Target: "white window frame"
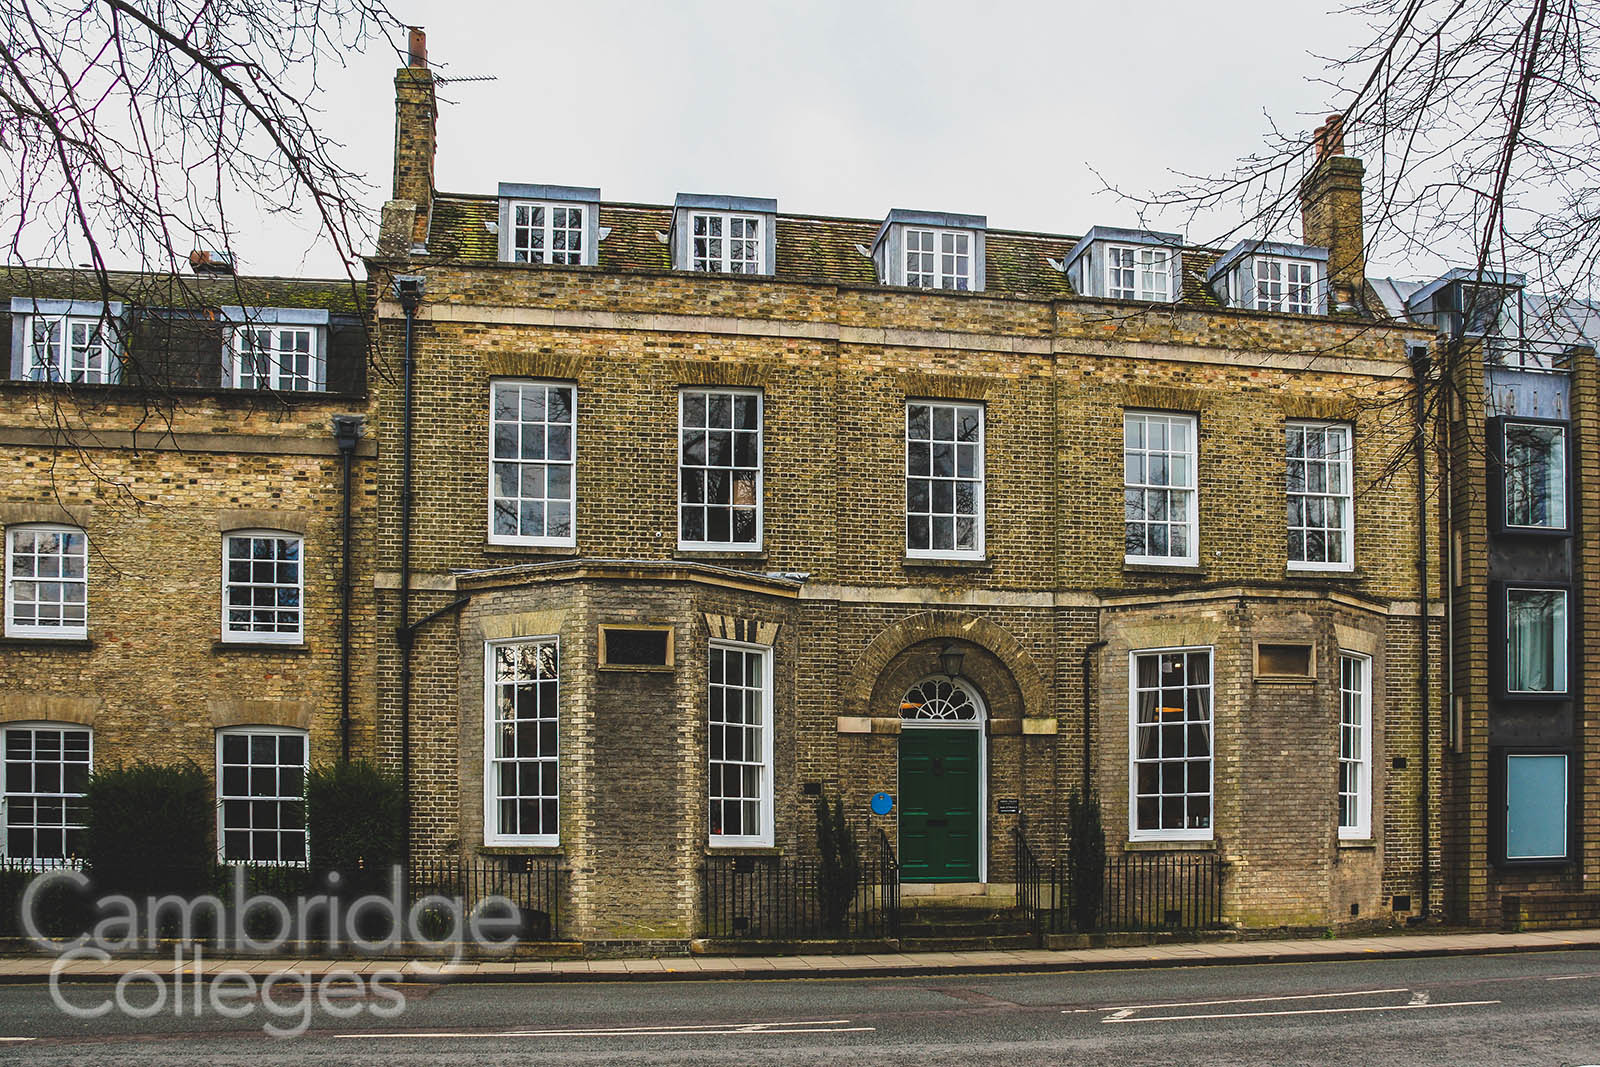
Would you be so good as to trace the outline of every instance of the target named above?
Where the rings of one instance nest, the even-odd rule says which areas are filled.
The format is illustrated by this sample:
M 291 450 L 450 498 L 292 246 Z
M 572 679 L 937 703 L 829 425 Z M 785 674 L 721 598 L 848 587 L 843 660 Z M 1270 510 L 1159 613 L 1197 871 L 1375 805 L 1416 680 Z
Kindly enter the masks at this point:
M 765 220 L 762 215 L 739 212 L 694 211 L 690 213 L 688 243 L 690 269 L 697 272 L 755 275 L 766 274 L 765 253 Z M 734 240 L 754 249 L 754 257 L 734 258 L 731 253 Z M 713 220 L 720 224 L 721 234 L 699 233 L 699 227 L 704 223 L 708 230 Z M 700 242 L 718 241 L 720 249 L 714 256 L 708 246 L 704 255 L 700 249 Z M 736 222 L 745 226 L 745 236 L 733 237 L 732 231 Z
M 983 559 L 985 551 L 985 509 L 986 467 L 985 447 L 986 411 L 983 403 L 967 401 L 912 399 L 905 403 L 904 471 L 905 481 L 906 556 L 915 559 Z M 957 499 L 962 485 L 971 486 L 973 501 L 973 544 L 971 548 L 956 547 L 960 519 L 967 517 L 960 513 Z M 952 547 L 948 549 L 933 548 L 931 520 L 949 518 L 952 530 Z M 976 443 L 959 441 L 961 413 L 968 410 L 976 411 L 978 422 Z M 942 443 L 951 447 L 951 475 L 935 475 L 932 453 Z M 912 548 L 909 526 L 912 521 L 919 518 L 929 525 L 928 548 Z M 912 439 L 912 408 L 928 408 L 928 437 Z M 912 512 L 912 484 L 913 480 L 929 484 L 928 510 Z M 952 414 L 952 437 L 943 441 L 935 435 L 938 409 L 948 409 Z M 913 473 L 913 447 L 923 443 L 930 448 L 929 470 L 924 473 Z M 933 497 L 936 484 L 949 484 L 951 491 L 951 511 L 934 510 Z M 973 449 L 972 474 L 962 476 L 960 458 L 963 447 Z
M 66 382 L 76 384 L 114 384 L 120 379 L 121 341 L 117 334 L 117 321 L 111 316 L 30 314 L 19 325 L 26 331 L 23 343 L 25 380 L 37 382 Z M 42 326 L 47 333 L 42 340 L 37 334 Z M 80 352 L 84 355 L 81 367 L 76 366 Z M 84 338 L 80 344 L 76 334 L 83 330 Z M 90 350 L 96 354 L 94 360 L 87 357 Z
M 483 841 L 486 846 L 525 846 L 554 847 L 560 844 L 559 828 L 562 815 L 561 782 L 561 707 L 564 697 L 562 682 L 563 663 L 560 637 L 556 633 L 484 642 L 483 765 Z M 496 689 L 500 682 L 496 674 L 495 656 L 498 649 L 523 645 L 537 647 L 549 644 L 555 651 L 555 754 L 553 759 L 543 754 L 531 757 L 501 757 L 497 755 L 495 742 L 500 723 L 496 702 Z M 498 764 L 507 760 L 518 762 L 533 762 L 541 765 L 553 762 L 556 769 L 556 793 L 552 799 L 542 793 L 524 798 L 519 792 L 517 799 L 555 800 L 557 830 L 551 833 L 519 834 L 501 832 L 499 809 L 500 800 Z M 534 722 L 544 721 L 542 716 Z
M 1142 245 L 1113 244 L 1105 246 L 1104 265 L 1105 291 L 1108 298 L 1167 303 L 1172 302 L 1172 269 L 1173 255 L 1170 250 Z M 1127 286 L 1119 284 L 1119 276 L 1125 272 L 1132 275 L 1132 284 Z M 1132 263 L 1125 265 L 1118 262 L 1125 255 L 1132 257 Z
M 1282 256 L 1256 255 L 1252 262 L 1253 289 L 1249 306 L 1259 310 L 1298 314 L 1315 314 L 1318 309 L 1318 269 L 1315 261 Z M 1309 278 L 1303 280 L 1290 277 L 1299 273 L 1309 274 Z
M 1216 781 L 1217 747 L 1216 731 L 1217 717 L 1215 700 L 1216 678 L 1216 655 L 1211 645 L 1129 650 L 1128 656 L 1128 816 L 1129 840 L 1184 840 L 1207 841 L 1214 839 L 1217 812 Z M 1205 725 L 1209 731 L 1208 776 L 1209 810 L 1206 827 L 1141 829 L 1138 824 L 1139 782 L 1138 729 L 1138 700 L 1139 696 L 1138 661 L 1140 657 L 1204 653 L 1209 661 L 1205 688 L 1209 717 Z M 1185 677 L 1184 693 L 1195 687 L 1189 686 Z M 1154 762 L 1159 767 L 1163 761 L 1159 756 Z M 1157 793 L 1159 799 L 1167 794 Z
M 1552 532 L 1566 531 L 1569 527 L 1568 500 L 1570 495 L 1568 483 L 1569 475 L 1567 458 L 1569 430 L 1564 424 L 1506 419 L 1501 426 L 1501 518 L 1506 529 Z M 1510 514 L 1513 498 L 1513 471 L 1510 456 L 1511 443 L 1513 431 L 1520 428 L 1525 431 L 1550 431 L 1560 436 L 1551 461 L 1559 465 L 1561 484 L 1557 505 L 1560 521 L 1541 524 L 1513 523 Z
M 577 542 L 577 505 L 576 460 L 578 445 L 578 389 L 575 383 L 533 379 L 498 379 L 491 382 L 489 404 L 487 539 L 490 544 L 575 547 Z M 496 532 L 496 509 L 503 499 L 518 505 L 517 526 L 521 530 L 520 501 L 540 501 L 547 531 L 550 505 L 562 503 L 561 498 L 549 496 L 550 467 L 565 467 L 567 472 L 568 535 L 564 536 L 509 534 Z M 529 388 L 545 389 L 545 420 L 538 422 L 522 421 L 520 401 L 517 421 L 502 422 L 497 416 L 499 397 L 502 390 L 515 388 L 519 392 Z M 548 421 L 548 397 L 551 390 L 564 390 L 568 396 L 568 459 L 551 461 L 548 457 L 552 426 L 562 426 Z M 544 468 L 545 497 L 521 496 L 520 489 L 522 475 L 532 466 Z M 501 425 L 516 426 L 518 455 L 513 458 L 497 457 L 497 430 Z M 502 496 L 500 492 L 500 472 L 497 468 L 503 464 L 514 466 L 518 478 L 519 490 L 517 496 Z M 532 426 L 544 435 L 539 447 L 540 457 L 525 459 L 521 457 L 524 436 Z
M 679 389 L 677 401 L 678 473 L 676 512 L 679 550 L 733 553 L 762 552 L 764 543 L 764 441 L 765 429 L 764 392 L 758 389 L 711 386 L 686 386 Z M 736 439 L 730 445 L 729 466 L 710 465 L 709 427 L 685 427 L 686 398 L 692 394 L 704 394 L 707 398 L 708 413 L 710 396 L 727 394 L 730 398 L 751 397 L 755 399 L 756 429 L 755 499 L 754 512 L 755 530 L 753 543 L 733 540 L 733 472 L 752 469 L 733 465 L 737 451 Z M 684 500 L 685 471 L 707 471 L 720 468 L 729 472 L 729 505 L 714 504 L 704 500 L 698 503 Z M 692 540 L 685 536 L 684 509 L 687 505 L 705 508 L 707 534 L 710 527 L 709 519 L 711 507 L 728 507 L 730 541 Z M 685 462 L 685 433 L 694 428 L 708 431 L 704 463 L 687 466 Z M 702 491 L 703 499 L 709 492 Z
M 515 199 L 509 201 L 507 245 L 509 260 L 516 263 L 535 263 L 547 265 L 584 265 L 590 263 L 588 243 L 589 204 L 576 202 Z M 559 250 L 553 248 L 556 231 L 570 235 L 576 232 L 580 244 L 575 254 L 570 247 Z M 542 222 L 536 227 L 531 223 L 519 225 L 518 214 L 522 209 L 543 211 Z M 541 237 L 542 248 L 534 249 L 529 241 L 519 246 L 520 231 L 526 231 L 530 237 L 536 228 Z M 567 226 L 554 226 L 555 211 L 577 212 L 575 225 L 569 215 L 565 219 Z
M 974 234 L 969 230 L 936 228 L 905 225 L 902 230 L 901 264 L 904 284 L 911 287 L 952 291 L 974 291 L 976 270 L 975 260 L 978 244 Z M 912 269 L 911 257 L 932 256 L 931 268 L 924 270 L 920 261 L 916 270 Z M 932 250 L 920 248 L 921 238 L 930 237 Z M 966 271 L 959 270 L 959 261 L 965 255 Z M 919 248 L 911 248 L 914 234 L 918 239 Z M 946 250 L 947 238 L 951 248 Z M 965 252 L 960 246 L 964 242 Z
M 65 768 L 68 762 L 65 758 L 64 735 L 69 732 L 81 732 L 88 736 L 87 770 L 92 774 L 94 766 L 94 732 L 92 727 L 76 723 L 42 720 L 9 722 L 0 727 L 0 859 L 38 869 L 71 865 L 76 858 L 63 847 L 64 857 L 19 856 L 10 850 L 10 836 L 14 797 L 47 798 L 60 799 L 65 806 L 78 800 L 80 815 L 86 814 L 81 805 L 84 793 L 67 791 L 65 780 Z M 37 786 L 37 758 L 30 758 L 29 763 L 35 767 L 35 788 L 25 791 L 13 789 L 8 735 L 13 732 L 27 731 L 36 733 L 42 730 L 63 734 L 62 758 L 57 761 L 62 771 L 61 789 L 53 791 L 38 791 Z M 63 845 L 66 840 L 65 831 L 85 830 L 84 821 L 72 821 L 70 809 L 64 809 L 62 824 L 44 827 L 48 830 L 59 829 L 63 831 Z M 36 808 L 35 821 L 30 825 L 36 836 L 40 827 Z
M 1503 627 L 1505 636 L 1504 665 L 1505 690 L 1508 696 L 1557 697 L 1570 693 L 1572 666 L 1570 660 L 1571 598 L 1569 589 L 1556 587 L 1509 583 L 1504 587 L 1502 599 Z M 1553 648 L 1560 673 L 1559 686 L 1542 690 L 1512 688 L 1513 669 L 1512 662 L 1512 624 L 1510 606 L 1512 595 L 1521 592 L 1560 594 L 1560 608 L 1557 620 L 1559 624 L 1557 633 L 1552 635 Z
M 243 725 L 217 729 L 215 742 L 216 804 L 216 841 L 218 862 L 227 865 L 303 867 L 308 865 L 310 839 L 305 793 L 309 770 L 309 732 L 303 729 L 264 725 Z M 224 738 L 239 736 L 247 738 L 266 735 L 298 737 L 302 743 L 302 791 L 299 798 L 276 794 L 269 797 L 255 796 L 249 782 L 244 796 L 225 793 Z M 271 802 L 280 805 L 296 801 L 300 801 L 302 816 L 306 821 L 302 834 L 304 853 L 297 859 L 257 859 L 253 857 L 254 842 L 251 847 L 252 859 L 228 859 L 225 834 L 228 830 L 225 805 L 229 801 L 241 801 L 247 803 Z M 245 767 L 253 769 L 255 764 L 248 758 Z M 273 763 L 274 768 L 282 768 L 291 764 Z M 281 832 L 282 826 L 272 832 Z M 247 833 L 255 828 L 246 827 Z
M 288 531 L 260 529 L 227 530 L 222 536 L 222 599 L 221 640 L 225 643 L 274 644 L 296 645 L 303 644 L 306 629 L 305 562 L 305 535 Z M 295 590 L 297 599 L 298 625 L 294 631 L 263 631 L 236 628 L 230 620 L 230 591 L 236 586 L 253 588 L 266 587 L 281 589 L 289 588 L 289 582 L 236 582 L 231 578 L 230 565 L 233 561 L 230 552 L 230 542 L 234 537 L 250 540 L 262 539 L 298 543 Z M 283 607 L 274 607 L 273 611 L 282 611 Z
M 1340 731 L 1338 758 L 1340 765 L 1338 835 L 1341 840 L 1364 840 L 1371 837 L 1372 773 L 1372 656 L 1340 649 L 1339 664 Z M 1351 800 L 1355 818 L 1347 823 L 1344 816 L 1344 799 L 1347 795 Z M 1354 665 L 1360 675 L 1353 686 L 1346 665 Z M 1353 789 L 1347 789 L 1346 769 L 1354 778 Z
M 720 764 L 748 765 L 748 761 L 717 761 L 712 759 L 710 742 L 712 687 L 708 654 L 707 677 L 707 692 L 706 801 L 708 846 L 715 848 L 740 847 L 771 847 L 774 843 L 774 775 L 773 762 L 775 719 L 773 703 L 774 683 L 774 656 L 772 646 L 716 639 L 709 641 L 708 652 L 719 650 L 761 654 L 762 673 L 759 692 L 762 703 L 763 719 L 761 723 L 761 765 L 757 777 L 761 795 L 757 798 L 759 810 L 759 832 L 755 834 L 735 835 L 719 835 L 711 832 L 710 805 L 718 800 L 745 799 L 718 797 L 712 794 L 710 785 L 712 769 Z M 753 692 L 753 687 L 745 685 L 738 688 Z
M 7 637 L 34 639 L 88 639 L 89 548 L 86 531 L 80 527 L 53 523 L 22 523 L 8 526 L 5 531 L 5 588 L 4 592 L 5 610 L 4 632 Z M 15 543 L 17 535 L 25 532 L 65 534 L 82 538 L 83 574 L 81 578 L 63 578 L 59 576 L 19 576 L 15 574 Z M 81 585 L 83 589 L 84 621 L 82 625 L 46 625 L 17 623 L 14 616 L 17 603 L 15 587 L 19 582 L 40 582 Z
M 228 329 L 222 387 L 237 389 L 262 389 L 280 392 L 325 392 L 324 330 L 321 326 L 290 322 L 261 321 L 234 324 Z M 285 333 L 306 339 L 306 372 L 302 375 L 284 363 L 286 349 L 282 343 Z M 267 348 L 253 349 L 248 343 L 249 337 L 265 335 L 271 342 Z M 301 354 L 297 350 L 289 354 L 297 356 Z
M 1350 423 L 1325 421 L 1291 420 L 1286 423 L 1286 497 L 1290 511 L 1297 498 L 1301 504 L 1301 522 L 1297 525 L 1288 517 L 1289 543 L 1287 553 L 1287 569 L 1303 571 L 1348 572 L 1354 570 L 1354 524 L 1353 477 L 1354 432 Z M 1301 534 L 1301 556 L 1305 556 L 1309 532 L 1323 532 L 1327 538 L 1338 532 L 1342 561 L 1319 561 L 1294 558 L 1292 535 L 1297 532 Z M 1321 502 L 1325 516 L 1330 503 L 1336 503 L 1342 511 L 1343 521 L 1340 527 L 1312 526 L 1308 523 L 1309 505 L 1313 500 Z M 1324 446 L 1322 457 L 1310 458 L 1304 442 L 1312 431 L 1322 435 Z M 1327 437 L 1330 430 L 1342 431 L 1345 443 L 1342 452 L 1330 457 L 1326 449 Z M 1298 461 L 1304 469 L 1300 490 L 1293 488 L 1288 476 L 1288 466 Z M 1323 491 L 1315 492 L 1310 489 L 1311 464 L 1320 464 L 1323 475 Z M 1288 451 L 1287 442 L 1297 431 L 1302 435 L 1302 455 L 1296 458 Z M 1343 487 L 1341 492 L 1328 491 L 1329 476 L 1338 474 Z
M 1125 564 L 1141 565 L 1197 566 L 1199 513 L 1198 480 L 1198 418 L 1191 414 L 1138 410 L 1124 410 L 1124 498 Z M 1139 490 L 1146 500 L 1150 491 L 1184 494 L 1188 515 L 1182 524 L 1186 531 L 1187 552 L 1182 556 L 1172 554 L 1170 535 L 1167 555 L 1150 554 L 1148 532 L 1152 523 L 1171 528 L 1180 524 L 1170 519 L 1139 518 L 1146 528 L 1146 552 L 1139 554 L 1126 552 L 1127 494 Z M 1128 431 L 1132 420 L 1142 420 L 1144 443 L 1136 450 L 1146 463 L 1143 480 L 1130 481 L 1128 477 L 1129 442 Z M 1169 472 L 1167 484 L 1150 481 L 1149 461 L 1153 454 L 1164 458 Z M 1154 450 L 1150 447 L 1149 428 L 1156 420 L 1166 425 L 1168 446 Z M 1173 456 L 1185 456 L 1188 473 L 1187 484 L 1171 482 L 1170 461 Z M 1183 452 L 1170 447 L 1171 427 L 1182 424 L 1187 430 L 1188 446 Z

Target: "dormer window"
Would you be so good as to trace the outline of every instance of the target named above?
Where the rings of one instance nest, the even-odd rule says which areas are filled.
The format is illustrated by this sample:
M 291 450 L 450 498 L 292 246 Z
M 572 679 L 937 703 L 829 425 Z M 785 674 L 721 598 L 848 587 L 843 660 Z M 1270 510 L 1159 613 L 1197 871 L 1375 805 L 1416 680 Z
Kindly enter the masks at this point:
M 578 265 L 583 263 L 585 220 L 584 207 L 534 202 L 517 202 L 512 205 L 511 259 L 515 262 Z
M 898 210 L 889 213 L 875 241 L 872 255 L 884 284 L 957 291 L 983 291 L 986 218 L 979 216 L 956 215 Z
M 1327 313 L 1327 250 L 1308 246 L 1248 241 L 1235 246 L 1209 269 L 1206 280 L 1229 307 L 1296 314 L 1319 315 Z
M 1169 233 L 1095 226 L 1076 244 L 1063 265 L 1076 291 L 1085 296 L 1153 302 L 1172 302 L 1181 290 L 1181 235 Z
M 501 183 L 499 187 L 499 258 L 505 262 L 550 265 L 592 265 L 596 264 L 595 247 L 601 235 L 598 228 L 599 190 L 595 188 Z
M 227 307 L 220 310 L 227 325 L 221 384 L 226 388 L 296 392 L 325 391 L 329 314 L 326 310 Z
M 905 284 L 915 287 L 959 290 L 966 291 L 972 289 L 972 234 L 960 231 L 915 229 L 907 228 L 905 232 Z
M 77 384 L 112 384 L 120 378 L 122 341 L 120 322 L 124 306 L 119 302 L 46 300 L 18 297 L 12 299 L 13 331 L 12 378 L 38 382 L 65 382 Z
M 676 198 L 672 227 L 667 238 L 675 268 L 707 273 L 771 275 L 775 245 L 776 201 L 772 199 L 691 194 L 681 194 Z

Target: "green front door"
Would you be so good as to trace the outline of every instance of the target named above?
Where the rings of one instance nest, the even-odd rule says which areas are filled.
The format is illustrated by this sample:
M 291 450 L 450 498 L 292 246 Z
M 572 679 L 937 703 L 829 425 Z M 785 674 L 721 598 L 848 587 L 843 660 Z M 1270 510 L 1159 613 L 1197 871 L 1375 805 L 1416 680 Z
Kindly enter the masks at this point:
M 980 737 L 977 729 L 904 727 L 899 740 L 899 843 L 902 880 L 912 882 L 974 882 L 979 880 L 980 814 Z

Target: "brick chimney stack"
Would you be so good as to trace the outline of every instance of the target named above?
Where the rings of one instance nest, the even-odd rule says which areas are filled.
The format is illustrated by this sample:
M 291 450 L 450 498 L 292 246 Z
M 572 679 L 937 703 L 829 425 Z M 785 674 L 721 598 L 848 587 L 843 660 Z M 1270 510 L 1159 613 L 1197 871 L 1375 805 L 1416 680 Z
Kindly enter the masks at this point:
M 1364 172 L 1363 161 L 1345 155 L 1343 115 L 1331 115 L 1314 133 L 1316 160 L 1300 188 L 1303 238 L 1306 244 L 1329 249 L 1330 309 L 1336 312 L 1358 310 L 1364 307 L 1365 253 L 1362 195 Z
M 428 238 L 434 187 L 437 111 L 433 75 L 428 66 L 425 31 L 419 27 L 410 27 L 408 62 L 395 75 L 396 129 L 393 167 L 393 201 L 392 208 L 401 208 L 405 202 L 415 206 L 410 243 L 425 245 Z M 386 222 L 391 211 L 385 210 Z

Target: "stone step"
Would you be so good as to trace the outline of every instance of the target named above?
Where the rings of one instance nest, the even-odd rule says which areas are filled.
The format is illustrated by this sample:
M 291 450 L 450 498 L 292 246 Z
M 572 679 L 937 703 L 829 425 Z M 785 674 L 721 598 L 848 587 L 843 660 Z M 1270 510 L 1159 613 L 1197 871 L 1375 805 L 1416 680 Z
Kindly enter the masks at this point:
M 899 930 L 902 937 L 936 937 L 940 938 L 1010 936 L 1029 932 L 1029 926 L 1025 920 L 1013 918 L 997 918 L 963 922 L 929 921 L 920 917 L 909 918 L 902 914 Z
M 1014 909 L 1007 907 L 924 908 L 902 904 L 900 915 L 903 923 L 923 923 L 937 925 L 997 922 L 1006 922 L 1021 918 Z
M 967 937 L 909 937 L 901 935 L 900 952 L 956 952 L 1030 949 L 1036 947 L 1035 938 L 1030 934 L 1010 934 L 1006 935 Z

